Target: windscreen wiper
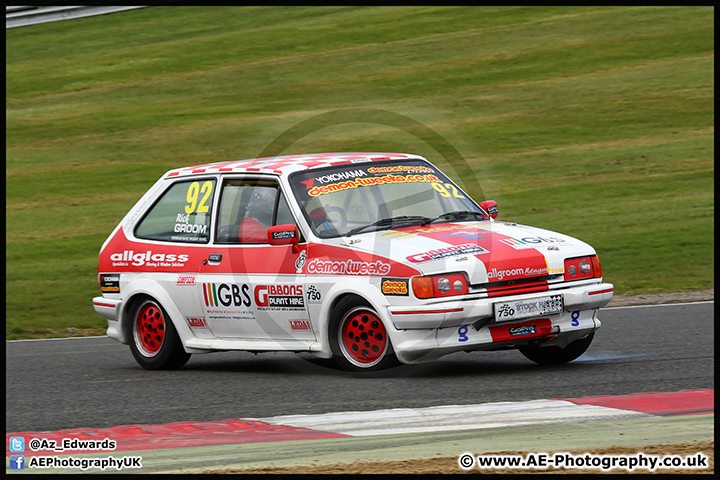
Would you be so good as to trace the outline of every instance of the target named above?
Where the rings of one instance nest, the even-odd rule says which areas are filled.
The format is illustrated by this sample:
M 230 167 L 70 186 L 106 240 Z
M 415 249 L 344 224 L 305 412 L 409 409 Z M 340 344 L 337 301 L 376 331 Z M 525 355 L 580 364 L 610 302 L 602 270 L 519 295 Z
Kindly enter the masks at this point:
M 434 222 L 438 220 L 449 220 L 454 221 L 467 219 L 469 217 L 480 217 L 487 220 L 488 214 L 475 211 L 457 211 L 443 214 L 437 217 L 432 219 L 428 219 L 421 224 L 423 226 Z
M 377 227 L 393 226 L 397 223 L 403 223 L 422 222 L 421 224 L 431 220 L 427 217 L 421 216 L 394 216 L 396 217 L 387 218 L 379 220 L 373 223 L 354 228 L 347 232 L 345 236 L 349 237 L 362 231 L 368 228 L 376 226 Z

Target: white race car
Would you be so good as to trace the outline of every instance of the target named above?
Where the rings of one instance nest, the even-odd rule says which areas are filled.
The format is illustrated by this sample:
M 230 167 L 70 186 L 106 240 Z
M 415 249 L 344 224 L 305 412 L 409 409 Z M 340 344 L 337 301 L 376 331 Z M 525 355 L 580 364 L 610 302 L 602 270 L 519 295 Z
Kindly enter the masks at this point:
M 451 352 L 516 348 L 529 359 L 539 363 L 566 363 L 584 354 L 600 324 L 596 313 L 613 298 L 613 284 L 603 283 L 601 265 L 594 248 L 576 239 L 546 230 L 494 220 L 499 210 L 493 200 L 478 204 L 430 162 L 416 155 L 389 153 L 334 153 L 283 156 L 194 166 L 169 171 L 148 190 L 106 240 L 100 252 L 98 282 L 103 295 L 92 300 L 96 312 L 108 319 L 107 336 L 129 345 L 137 362 L 146 369 L 180 368 L 192 354 L 232 350 L 309 352 L 321 358 L 333 358 L 346 370 L 370 371 L 402 363 L 428 362 Z

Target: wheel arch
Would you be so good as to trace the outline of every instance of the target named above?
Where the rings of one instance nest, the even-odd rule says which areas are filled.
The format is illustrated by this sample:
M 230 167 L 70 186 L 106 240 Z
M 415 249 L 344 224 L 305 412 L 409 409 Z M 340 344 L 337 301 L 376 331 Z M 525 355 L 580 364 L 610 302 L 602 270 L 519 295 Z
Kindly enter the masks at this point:
M 157 282 L 147 279 L 140 279 L 130 283 L 125 289 L 126 293 L 126 299 L 119 320 L 119 330 L 122 336 L 121 343 L 128 344 L 132 339 L 131 329 L 132 319 L 132 313 L 137 304 L 146 298 L 156 301 L 165 310 L 177 333 L 186 351 L 185 345 L 187 340 L 194 338 L 194 335 L 186 323 L 182 314 L 172 299 L 162 287 Z
M 332 313 L 337 306 L 343 299 L 354 296 L 366 301 L 375 311 L 383 323 L 392 341 L 393 333 L 395 329 L 390 317 L 388 308 L 389 304 L 384 296 L 376 286 L 372 285 L 368 278 L 346 278 L 337 283 L 337 279 L 330 279 L 333 285 L 325 295 L 325 300 L 322 305 L 320 317 L 318 337 L 322 343 L 322 351 L 331 355 L 329 333 L 329 329 Z

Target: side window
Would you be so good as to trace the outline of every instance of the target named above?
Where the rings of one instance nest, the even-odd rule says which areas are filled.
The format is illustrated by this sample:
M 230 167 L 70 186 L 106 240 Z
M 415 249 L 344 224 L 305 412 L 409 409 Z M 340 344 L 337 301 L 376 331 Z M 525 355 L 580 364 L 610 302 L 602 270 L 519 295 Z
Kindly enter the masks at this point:
M 141 221 L 135 230 L 135 236 L 144 239 L 177 242 L 208 243 L 210 235 L 210 222 L 216 181 L 213 179 L 199 180 L 174 183 L 153 206 Z
M 272 180 L 229 180 L 224 183 L 220 201 L 219 223 L 216 241 L 220 243 L 267 243 L 267 231 L 270 226 L 281 224 L 295 224 L 287 203 L 276 182 Z
M 291 213 L 285 197 L 281 191 L 280 194 L 280 198 L 278 201 L 278 206 L 275 220 L 274 225 L 295 224 L 295 221 Z

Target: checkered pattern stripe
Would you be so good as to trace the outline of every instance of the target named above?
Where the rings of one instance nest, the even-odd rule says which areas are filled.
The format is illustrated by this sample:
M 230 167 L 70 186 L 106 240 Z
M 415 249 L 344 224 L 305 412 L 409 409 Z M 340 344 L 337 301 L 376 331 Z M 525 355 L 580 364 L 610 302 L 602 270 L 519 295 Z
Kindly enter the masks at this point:
M 375 161 L 393 159 L 403 159 L 412 158 L 412 155 L 397 153 L 363 152 L 353 152 L 351 153 L 330 153 L 302 154 L 251 159 L 236 161 L 222 162 L 200 165 L 173 170 L 167 173 L 166 177 L 178 177 L 203 173 L 211 173 L 234 172 L 238 173 L 255 172 L 282 174 L 286 174 L 307 169 L 365 161 Z

